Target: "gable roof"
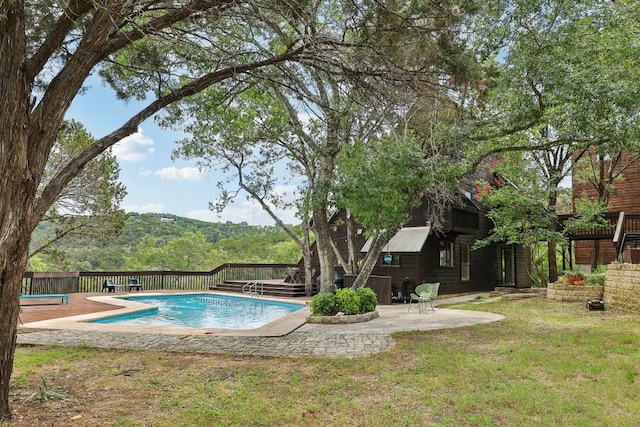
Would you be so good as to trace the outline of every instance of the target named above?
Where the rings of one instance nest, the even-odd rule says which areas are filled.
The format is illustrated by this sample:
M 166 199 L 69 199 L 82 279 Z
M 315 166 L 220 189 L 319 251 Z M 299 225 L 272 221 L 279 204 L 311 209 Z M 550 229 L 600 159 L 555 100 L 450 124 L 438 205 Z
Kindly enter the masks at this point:
M 421 252 L 422 249 L 431 231 L 431 226 L 422 226 L 420 227 L 406 227 L 399 230 L 384 246 L 384 252 Z M 373 239 L 369 238 L 361 249 L 361 252 L 368 252 L 371 246 Z

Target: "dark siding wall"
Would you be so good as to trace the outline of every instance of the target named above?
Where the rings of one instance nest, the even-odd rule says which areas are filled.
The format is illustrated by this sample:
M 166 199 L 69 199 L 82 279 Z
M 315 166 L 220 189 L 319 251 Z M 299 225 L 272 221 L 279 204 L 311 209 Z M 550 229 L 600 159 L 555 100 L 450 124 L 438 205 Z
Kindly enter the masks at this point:
M 492 290 L 500 284 L 500 251 L 497 245 L 490 245 L 470 252 L 470 281 L 461 282 L 460 243 L 472 245 L 478 240 L 487 236 L 491 227 L 491 222 L 485 215 L 479 214 L 477 223 L 465 225 L 474 225 L 478 230 L 472 230 L 465 228 L 470 233 L 460 234 L 450 231 L 439 236 L 432 232 L 420 253 L 394 253 L 394 257 L 399 257 L 399 265 L 386 266 L 382 264 L 383 251 L 372 274 L 382 276 L 390 276 L 392 280 L 392 288 L 394 296 L 400 291 L 404 293 L 414 291 L 415 286 L 424 282 L 441 282 L 440 294 L 449 294 Z M 339 214 L 333 217 L 332 221 L 334 225 L 332 233 L 337 246 L 343 254 L 347 254 L 346 224 L 344 226 L 344 213 Z M 454 267 L 439 267 L 439 243 L 440 239 L 454 241 Z M 426 214 L 418 208 L 411 220 L 405 225 L 409 227 L 424 226 L 427 221 Z M 365 244 L 364 232 L 358 236 L 356 246 L 358 250 Z M 318 273 L 320 268 L 318 259 L 314 252 L 312 266 Z M 403 289 L 404 280 L 411 280 L 412 286 L 408 289 Z M 338 272 L 342 273 L 342 269 L 338 268 Z
M 533 282 L 530 276 L 529 266 L 531 265 L 530 252 L 525 248 L 517 246 L 515 252 L 516 260 L 515 258 L 516 268 L 516 288 L 527 288 L 532 286 Z

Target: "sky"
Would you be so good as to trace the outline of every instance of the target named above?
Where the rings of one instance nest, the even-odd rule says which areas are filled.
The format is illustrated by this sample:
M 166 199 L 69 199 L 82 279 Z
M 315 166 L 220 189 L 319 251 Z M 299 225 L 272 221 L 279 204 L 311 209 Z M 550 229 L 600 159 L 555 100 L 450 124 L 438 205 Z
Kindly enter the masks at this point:
M 224 178 L 220 171 L 200 171 L 196 166 L 197 160 L 171 160 L 171 153 L 175 146 L 175 141 L 182 139 L 183 135 L 177 132 L 162 129 L 150 118 L 141 124 L 137 132 L 114 145 L 113 150 L 120 167 L 120 179 L 127 191 L 127 195 L 121 204 L 121 208 L 128 212 L 147 213 L 165 213 L 212 222 L 229 222 L 238 223 L 245 222 L 251 225 L 272 225 L 276 223 L 254 202 L 250 201 L 243 195 L 238 198 L 220 214 L 210 211 L 209 204 L 221 193 L 216 184 Z M 66 118 L 80 121 L 94 138 L 98 139 L 108 134 L 119 127 L 151 101 L 126 103 L 116 98 L 111 89 L 105 86 L 97 78 L 93 77 L 89 80 L 88 90 L 77 96 L 67 113 Z M 299 222 L 291 212 L 280 212 L 279 215 L 285 223 L 295 224 Z

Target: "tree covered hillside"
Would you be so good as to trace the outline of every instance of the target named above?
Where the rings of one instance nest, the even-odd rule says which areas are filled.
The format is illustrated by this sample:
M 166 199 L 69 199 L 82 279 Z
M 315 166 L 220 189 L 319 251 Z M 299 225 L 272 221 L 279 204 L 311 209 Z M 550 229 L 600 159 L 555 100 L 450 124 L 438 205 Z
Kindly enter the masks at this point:
M 300 258 L 300 250 L 280 228 L 275 226 L 252 226 L 245 223 L 213 223 L 167 214 L 143 214 L 131 213 L 121 232 L 104 241 L 97 241 L 78 236 L 55 243 L 44 253 L 40 253 L 30 259 L 30 269 L 38 271 L 147 270 L 209 270 L 221 264 L 230 262 L 271 263 L 297 263 Z M 44 225 L 34 232 L 40 236 L 49 234 L 50 230 Z

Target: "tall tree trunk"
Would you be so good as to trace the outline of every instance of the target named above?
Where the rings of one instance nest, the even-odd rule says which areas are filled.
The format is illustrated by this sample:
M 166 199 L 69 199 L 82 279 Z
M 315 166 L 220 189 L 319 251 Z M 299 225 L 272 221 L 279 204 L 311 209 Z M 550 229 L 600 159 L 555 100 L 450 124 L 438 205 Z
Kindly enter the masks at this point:
M 352 286 L 353 289 L 364 287 L 371 273 L 375 267 L 384 246 L 389 239 L 390 234 L 386 234 L 382 235 L 377 235 L 370 246 L 361 268 Z
M 335 160 L 341 148 L 341 117 L 335 112 L 325 107 L 325 115 L 327 134 L 322 146 L 318 151 L 317 179 L 313 191 L 311 203 L 312 205 L 313 229 L 316 240 L 316 248 L 320 265 L 320 273 L 321 277 L 320 292 L 331 292 L 335 286 L 335 274 L 336 256 L 333 249 L 328 215 L 330 195 L 335 173 Z
M 547 242 L 548 273 L 548 279 L 550 283 L 558 281 L 557 255 L 556 250 L 557 252 L 557 245 L 555 241 L 551 240 Z
M 313 296 L 313 288 L 314 282 L 313 272 L 311 264 L 312 260 L 310 238 L 310 231 L 307 225 L 308 220 L 303 227 L 304 234 L 303 239 L 304 244 L 301 249 L 302 249 L 302 253 L 303 261 L 305 272 L 305 296 Z
M 2 2 L 0 4 L 0 93 L 0 326 L 0 409 L 0 422 L 11 418 L 9 403 L 9 386 L 15 350 L 21 283 L 27 260 L 33 201 L 35 194 L 35 178 L 29 169 L 29 149 L 28 145 L 30 88 L 25 74 L 24 59 L 26 55 L 26 47 L 24 35 L 24 7 L 22 2 L 16 1 Z
M 346 274 L 354 274 L 358 273 L 358 255 L 356 246 L 355 242 L 356 236 L 355 223 L 352 215 L 349 209 L 347 209 L 346 213 L 347 243 L 348 243 L 348 259 L 347 264 L 344 268 Z
M 556 241 L 552 239 L 547 241 L 547 247 L 548 273 L 550 283 L 558 280 L 557 256 L 556 251 L 557 246 Z M 554 189 L 549 196 L 548 204 L 548 208 L 555 211 L 557 202 L 557 195 Z M 553 218 L 548 227 L 552 232 L 556 232 L 556 225 L 557 213 Z M 553 188 L 557 188 L 557 184 L 556 186 Z
M 318 253 L 318 257 L 320 264 L 320 273 L 321 277 L 320 292 L 328 292 L 332 291 L 334 287 L 335 271 L 335 255 L 331 243 L 331 238 L 327 215 L 325 209 L 314 209 L 313 217 L 314 219 L 314 232 L 316 240 L 316 250 Z
M 591 262 L 591 270 L 592 272 L 596 270 L 599 264 L 600 248 L 600 241 L 598 240 L 594 240 L 593 243 L 593 248 Z

